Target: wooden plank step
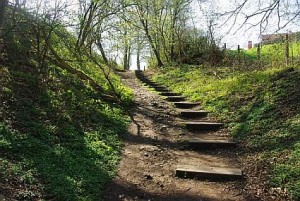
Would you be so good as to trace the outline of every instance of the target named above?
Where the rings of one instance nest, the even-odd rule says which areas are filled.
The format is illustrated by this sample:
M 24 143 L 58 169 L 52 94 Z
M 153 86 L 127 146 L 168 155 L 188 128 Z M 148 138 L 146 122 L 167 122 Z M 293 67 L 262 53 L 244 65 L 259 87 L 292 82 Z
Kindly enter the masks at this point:
M 191 102 L 187 102 L 181 101 L 183 102 L 176 102 L 172 103 L 176 106 L 174 107 L 185 109 L 192 108 L 196 106 L 198 106 L 201 104 L 199 103 Z
M 149 82 L 150 80 L 148 78 L 141 76 L 137 78 L 142 82 Z
M 200 179 L 221 180 L 232 180 L 241 179 L 243 176 L 242 170 L 237 168 L 233 168 L 215 167 L 200 165 L 194 166 L 196 165 L 178 165 L 176 169 L 176 176 L 182 178 L 193 178 Z
M 149 80 L 143 76 L 136 76 L 141 82 L 145 82 Z
M 194 130 L 203 131 L 211 131 L 220 129 L 223 125 L 222 123 L 206 122 L 182 122 L 182 125 L 189 130 L 193 130 L 194 132 Z
M 160 93 L 165 92 L 171 92 L 170 89 L 169 89 L 165 88 L 167 89 L 163 89 L 155 90 Z
M 164 86 L 157 84 L 153 84 L 143 83 L 154 88 L 159 88 Z
M 181 94 L 180 93 L 170 92 L 161 92 L 160 95 L 165 96 L 180 96 Z
M 151 87 L 153 88 L 157 91 L 160 92 L 164 91 L 169 90 L 168 88 L 161 86 L 159 87 Z
M 167 95 L 166 100 L 172 102 L 184 101 L 185 99 L 185 97 L 181 96 L 168 96 Z
M 138 73 L 138 75 L 143 74 L 143 71 L 141 70 L 135 70 L 135 74 L 137 75 Z
M 206 117 L 208 115 L 208 111 L 201 110 L 199 111 L 191 111 L 185 110 L 185 111 L 183 110 L 182 112 L 181 110 L 179 115 L 184 118 L 195 118 Z
M 221 149 L 228 148 L 232 148 L 236 147 L 237 144 L 234 142 L 227 140 L 209 140 L 194 138 L 190 139 L 187 139 L 184 143 L 188 145 L 189 148 L 198 149 L 218 149 L 223 148 Z
M 154 84 L 144 83 L 144 84 L 152 87 L 157 87 L 155 88 L 159 87 L 162 87 L 162 85 L 158 84 Z
M 158 84 L 156 82 L 149 80 L 144 80 L 143 79 L 144 83 L 149 84 Z

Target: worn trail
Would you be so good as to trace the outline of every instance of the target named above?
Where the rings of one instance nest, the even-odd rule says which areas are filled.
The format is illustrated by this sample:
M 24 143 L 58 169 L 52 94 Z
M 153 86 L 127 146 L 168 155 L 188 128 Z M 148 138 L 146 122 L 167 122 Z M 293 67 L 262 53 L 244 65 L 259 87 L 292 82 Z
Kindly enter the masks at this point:
M 122 154 L 122 159 L 119 165 L 118 173 L 114 180 L 108 185 L 106 190 L 104 200 L 112 201 L 121 200 L 127 201 L 134 200 L 181 200 L 201 200 L 246 200 L 238 188 L 243 181 L 240 165 L 235 148 L 236 144 L 231 142 L 226 129 L 222 128 L 223 124 L 211 121 L 211 118 L 207 117 L 208 112 L 201 110 L 199 103 L 190 103 L 180 94 L 173 93 L 166 88 L 159 85 L 151 81 L 140 72 L 137 72 L 137 77 L 131 72 L 123 72 L 121 75 L 124 83 L 133 89 L 135 97 L 135 106 L 131 114 L 132 122 L 128 132 L 122 136 L 124 142 L 124 146 Z

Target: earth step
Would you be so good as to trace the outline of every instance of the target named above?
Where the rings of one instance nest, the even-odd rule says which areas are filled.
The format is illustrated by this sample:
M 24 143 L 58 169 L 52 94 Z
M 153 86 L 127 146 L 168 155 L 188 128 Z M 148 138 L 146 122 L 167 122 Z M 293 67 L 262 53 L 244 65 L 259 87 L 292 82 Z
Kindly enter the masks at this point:
M 154 83 L 152 81 L 147 78 L 139 78 L 140 81 L 146 83 Z
M 159 87 L 151 87 L 153 88 L 157 91 L 162 92 L 163 91 L 170 90 L 168 88 L 161 86 Z
M 162 89 L 158 90 L 155 90 L 161 93 L 167 93 L 172 92 L 168 89 Z
M 151 87 L 156 88 L 163 87 L 161 85 L 157 84 L 151 84 L 143 83 L 146 85 Z
M 207 131 L 217 130 L 221 128 L 223 125 L 222 123 L 206 122 L 182 122 L 182 125 L 186 127 L 189 130 Z
M 138 79 L 142 82 L 149 82 L 150 80 L 149 79 L 144 77 L 138 76 Z
M 135 74 L 138 79 L 146 79 L 146 77 L 142 74 Z
M 192 139 L 188 139 L 184 142 L 188 145 L 188 147 L 195 149 L 210 149 L 227 148 L 232 148 L 236 147 L 236 143 L 228 140 L 207 140 L 194 138 Z
M 146 82 L 149 81 L 147 78 L 139 76 L 135 76 L 142 82 Z
M 196 106 L 200 105 L 200 103 L 190 102 L 174 102 L 175 107 L 185 109 L 192 108 Z
M 185 99 L 185 97 L 181 96 L 168 96 L 167 95 L 166 100 L 172 102 L 184 101 Z
M 180 93 L 170 92 L 164 92 L 160 93 L 160 95 L 165 96 L 180 96 L 181 94 Z
M 144 80 L 142 81 L 146 84 L 158 84 L 156 82 L 149 80 Z
M 195 178 L 200 179 L 221 180 L 230 180 L 241 179 L 243 176 L 242 170 L 237 168 L 233 168 L 215 167 L 201 165 L 197 166 L 191 165 L 178 165 L 176 169 L 176 176 L 182 178 Z
M 209 114 L 207 113 L 209 112 L 201 110 L 199 111 L 180 111 L 180 116 L 186 118 L 196 118 L 205 117 Z

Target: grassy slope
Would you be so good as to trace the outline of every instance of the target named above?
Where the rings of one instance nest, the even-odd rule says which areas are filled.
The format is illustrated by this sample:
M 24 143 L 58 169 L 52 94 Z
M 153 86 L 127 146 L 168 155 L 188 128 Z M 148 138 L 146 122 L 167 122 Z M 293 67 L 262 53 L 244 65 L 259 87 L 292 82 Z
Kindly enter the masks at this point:
M 223 61 L 226 65 L 240 66 L 243 65 L 247 68 L 251 68 L 252 65 L 254 70 L 258 64 L 262 66 L 284 66 L 286 63 L 285 53 L 286 49 L 286 43 L 278 43 L 274 44 L 263 45 L 261 51 L 261 58 L 259 62 L 256 60 L 258 59 L 257 54 L 257 46 L 249 50 L 241 50 L 240 56 L 237 50 L 227 50 L 226 55 Z M 300 42 L 290 42 L 289 47 L 289 55 L 290 65 L 296 66 L 300 64 Z M 237 62 L 240 61 L 240 64 Z
M 48 62 L 42 69 L 38 67 L 34 57 L 30 58 L 26 54 L 28 46 L 33 39 L 26 35 L 26 27 L 21 27 L 24 33 L 7 35 L 7 51 L 1 52 L 0 59 L 0 183 L 0 194 L 19 200 L 101 200 L 102 191 L 105 185 L 114 174 L 119 159 L 121 143 L 117 137 L 125 132 L 129 120 L 124 113 L 124 108 L 112 103 L 105 102 L 99 98 L 99 94 L 87 83 L 80 80 L 73 75 Z M 108 93 L 111 89 L 98 69 L 91 63 L 84 61 L 82 62 L 69 62 L 70 65 L 81 70 L 96 80 Z M 132 95 L 130 91 L 123 86 L 115 75 L 110 75 L 123 101 L 130 102 Z M 60 51 L 60 56 L 75 60 L 67 51 L 60 40 L 56 40 L 53 47 Z M 74 39 L 65 37 L 65 41 Z
M 300 108 L 300 71 L 282 73 L 280 69 L 270 69 L 258 71 L 246 72 L 230 72 L 230 70 L 225 68 L 221 68 L 215 71 L 220 78 L 216 77 L 214 71 L 206 68 L 187 66 L 171 67 L 162 69 L 154 75 L 155 80 L 169 86 L 176 92 L 180 92 L 187 96 L 190 100 L 197 101 L 201 101 L 204 108 L 211 111 L 229 126 L 235 139 L 240 142 L 244 154 L 244 158 L 251 168 L 246 168 L 247 174 L 258 178 L 254 179 L 249 178 L 250 186 L 259 181 L 260 183 L 267 182 L 268 186 L 278 190 L 276 187 L 280 187 L 280 194 L 286 188 L 291 197 L 296 200 L 300 200 Z M 257 164 L 263 164 L 260 168 L 254 169 Z

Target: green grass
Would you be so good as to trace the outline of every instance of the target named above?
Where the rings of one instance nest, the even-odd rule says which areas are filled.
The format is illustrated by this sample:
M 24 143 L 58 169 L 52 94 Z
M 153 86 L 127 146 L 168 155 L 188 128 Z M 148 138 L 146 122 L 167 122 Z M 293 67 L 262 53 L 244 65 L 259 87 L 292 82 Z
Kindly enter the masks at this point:
M 245 155 L 252 155 L 263 160 L 263 163 L 270 165 L 268 183 L 269 187 L 276 187 L 287 188 L 290 195 L 294 200 L 300 200 L 300 168 L 299 164 L 300 158 L 300 114 L 300 75 L 299 71 L 287 73 L 282 73 L 282 68 L 275 68 L 243 72 L 233 71 L 229 68 L 222 68 L 214 69 L 196 66 L 180 66 L 178 67 L 167 67 L 160 70 L 154 77 L 155 80 L 168 86 L 176 92 L 182 93 L 193 101 L 201 101 L 203 106 L 206 110 L 210 111 L 229 127 L 235 140 L 242 144 L 244 148 Z
M 276 43 L 261 46 L 260 60 L 258 60 L 257 47 L 255 47 L 249 50 L 245 50 L 241 49 L 239 55 L 237 50 L 227 50 L 224 57 L 223 61 L 223 65 L 228 66 L 242 66 L 246 69 L 257 69 L 257 66 L 269 68 L 272 67 L 280 67 L 286 65 L 286 58 L 285 54 L 286 50 L 286 43 Z M 298 66 L 300 63 L 300 42 L 290 42 L 289 47 L 289 61 L 291 66 Z
M 47 83 L 43 83 L 34 72 L 36 67 L 26 67 L 31 73 L 22 72 L 22 67 L 10 68 L 5 68 L 1 75 L 9 77 L 1 91 L 1 100 L 7 103 L 7 107 L 0 107 L 3 114 L 0 120 L 0 174 L 1 178 L 7 181 L 4 185 L 18 184 L 14 197 L 20 200 L 44 199 L 69 200 L 101 200 L 104 187 L 114 174 L 119 159 L 121 144 L 118 135 L 124 134 L 129 120 L 124 114 L 123 109 L 99 99 L 96 92 L 72 75 L 55 68 L 51 68 Z
M 110 71 L 109 76 L 123 103 L 119 104 L 102 99 L 101 94 L 92 87 L 89 83 L 62 69 L 49 59 L 52 55 L 48 53 L 44 63 L 38 62 L 36 39 L 35 35 L 32 35 L 30 23 L 24 23 L 31 20 L 30 15 L 18 10 L 16 16 L 22 18 L 22 23 L 18 24 L 17 28 L 5 36 L 5 44 L 0 57 L 0 170 L 1 193 L 9 198 L 17 200 L 60 200 L 64 201 L 85 200 L 102 200 L 105 186 L 115 174 L 120 157 L 120 152 L 122 144 L 119 137 L 125 133 L 130 119 L 127 115 L 126 111 L 131 103 L 133 96 L 131 90 L 121 84 L 119 77 Z M 113 94 L 112 89 L 99 68 L 83 56 L 80 61 L 66 45 L 74 45 L 74 38 L 63 28 L 58 28 L 57 32 L 52 36 L 51 41 L 61 58 L 66 59 L 69 65 L 91 77 L 95 82 L 104 89 L 103 93 Z M 102 63 L 104 69 L 107 73 L 111 70 Z M 9 18 L 7 27 L 11 28 Z M 58 37 L 64 32 L 64 37 Z M 46 44 L 40 42 L 41 47 Z

